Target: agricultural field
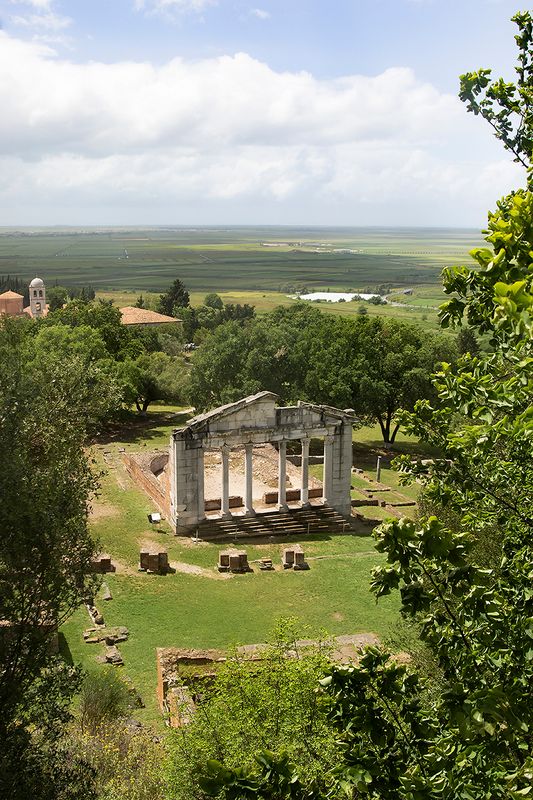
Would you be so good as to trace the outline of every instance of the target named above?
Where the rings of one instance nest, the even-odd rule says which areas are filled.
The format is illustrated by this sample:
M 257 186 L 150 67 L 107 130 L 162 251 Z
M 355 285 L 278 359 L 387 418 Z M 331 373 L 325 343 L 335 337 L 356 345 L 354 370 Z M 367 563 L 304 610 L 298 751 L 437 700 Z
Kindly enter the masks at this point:
M 297 617 L 310 635 L 326 631 L 333 635 L 364 632 L 374 633 L 387 640 L 398 620 L 398 598 L 386 598 L 377 605 L 369 589 L 371 568 L 382 561 L 369 534 L 373 525 L 361 524 L 359 531 L 349 535 L 310 534 L 299 539 L 311 568 L 308 572 L 287 572 L 278 567 L 273 573 L 262 573 L 253 562 L 267 555 L 279 566 L 282 549 L 288 542 L 274 540 L 245 545 L 254 572 L 245 575 L 221 576 L 216 569 L 219 551 L 229 544 L 196 543 L 187 537 L 174 537 L 165 522 L 151 529 L 146 514 L 153 510 L 150 499 L 132 483 L 121 462 L 122 450 L 140 451 L 167 447 L 170 431 L 184 422 L 191 410 L 154 406 L 145 418 L 132 416 L 131 422 L 113 429 L 93 445 L 95 460 L 102 473 L 101 492 L 92 504 L 91 527 L 103 550 L 109 553 L 119 569 L 104 578 L 114 598 L 105 603 L 100 593 L 96 601 L 109 626 L 126 625 L 130 637 L 119 646 L 125 662 L 124 670 L 141 694 L 147 708 L 139 712 L 139 719 L 162 724 L 156 700 L 155 648 L 173 646 L 207 648 L 265 641 L 277 619 L 284 616 Z M 416 497 L 416 488 L 399 487 L 397 474 L 390 469 L 391 452 L 384 451 L 375 427 L 353 431 L 356 461 L 363 471 L 354 477 L 354 496 L 374 486 L 376 454 L 384 456 L 381 483 L 389 487 L 389 499 L 401 493 L 408 498 Z M 86 609 L 80 608 L 62 628 L 61 647 L 66 658 L 93 668 L 102 646 L 83 642 L 82 632 L 91 625 Z M 176 573 L 165 576 L 148 575 L 137 571 L 140 545 L 150 540 L 168 551 L 170 562 L 179 565 Z M 383 508 L 361 508 L 361 513 L 377 522 L 389 516 Z M 417 443 L 400 435 L 395 452 L 416 451 Z M 321 466 L 313 466 L 311 470 L 320 478 Z
M 162 291 L 178 276 L 191 291 L 285 292 L 285 287 L 295 285 L 318 289 L 348 291 L 387 282 L 399 287 L 438 284 L 442 267 L 466 260 L 469 249 L 480 243 L 480 233 L 474 230 L 452 229 L 268 228 L 216 228 L 90 229 L 82 231 L 55 229 L 0 230 L 0 273 L 27 278 L 38 274 L 49 284 L 57 282 L 65 286 L 90 284 L 99 290 Z

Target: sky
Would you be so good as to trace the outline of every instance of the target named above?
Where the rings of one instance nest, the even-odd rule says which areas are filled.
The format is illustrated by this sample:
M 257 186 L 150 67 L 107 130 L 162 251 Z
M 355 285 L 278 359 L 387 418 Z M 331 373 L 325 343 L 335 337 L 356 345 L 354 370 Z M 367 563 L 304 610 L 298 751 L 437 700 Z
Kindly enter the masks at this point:
M 483 227 L 498 198 L 525 182 L 525 177 L 480 118 L 468 113 L 457 97 L 459 74 L 490 66 L 495 76 L 513 80 L 516 55 L 512 15 L 522 8 L 511 0 L 0 0 L 0 226 L 75 225 L 303 225 Z

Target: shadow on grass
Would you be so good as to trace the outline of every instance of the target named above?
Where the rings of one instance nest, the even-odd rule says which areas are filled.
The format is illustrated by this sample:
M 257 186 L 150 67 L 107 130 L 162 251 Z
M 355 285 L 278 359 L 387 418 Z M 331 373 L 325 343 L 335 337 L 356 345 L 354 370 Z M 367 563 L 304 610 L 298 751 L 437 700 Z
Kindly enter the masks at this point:
M 60 631 L 58 634 L 58 641 L 59 653 L 61 656 L 69 666 L 73 666 L 74 663 L 71 651 L 64 633 Z
M 125 411 L 120 420 L 108 424 L 105 429 L 95 438 L 94 443 L 101 444 L 146 442 L 161 436 L 161 429 L 170 426 L 178 428 L 186 423 L 192 414 L 188 411 L 179 412 L 159 411 L 155 411 L 144 414 Z
M 315 533 L 311 531 L 308 533 L 296 533 L 288 532 L 280 533 L 275 535 L 263 534 L 235 536 L 222 537 L 212 542 L 216 544 L 231 545 L 249 544 L 252 545 L 288 543 L 293 542 L 298 543 L 331 542 L 340 537 L 349 536 L 356 538 L 367 538 L 371 536 L 373 528 L 384 520 L 361 520 L 354 518 L 352 524 L 358 527 L 343 532 L 339 531 Z
M 381 457 L 383 466 L 389 466 L 393 459 L 404 454 L 412 456 L 414 458 L 430 458 L 439 456 L 439 451 L 435 448 L 420 442 L 403 442 L 391 445 L 378 441 L 370 441 L 372 442 L 362 443 L 354 442 L 352 447 L 353 453 L 354 464 L 364 463 L 375 465 L 377 455 Z

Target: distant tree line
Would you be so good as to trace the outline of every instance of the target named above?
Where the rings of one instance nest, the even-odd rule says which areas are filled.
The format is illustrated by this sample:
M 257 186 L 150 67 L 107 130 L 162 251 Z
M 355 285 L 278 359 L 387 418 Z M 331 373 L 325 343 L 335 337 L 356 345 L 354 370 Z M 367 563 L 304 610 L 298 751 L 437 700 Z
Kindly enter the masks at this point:
M 24 279 L 14 276 L 8 275 L 0 276 L 0 293 L 12 291 L 24 296 L 24 306 L 29 305 L 29 281 L 25 281 Z

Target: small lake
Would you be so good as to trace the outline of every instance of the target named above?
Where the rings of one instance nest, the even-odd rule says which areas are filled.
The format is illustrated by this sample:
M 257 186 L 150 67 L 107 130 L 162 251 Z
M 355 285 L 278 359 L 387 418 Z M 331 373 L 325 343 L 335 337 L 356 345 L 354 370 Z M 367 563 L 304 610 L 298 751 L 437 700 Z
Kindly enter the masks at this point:
M 297 295 L 291 295 L 291 297 L 296 298 L 298 297 L 303 300 L 312 301 L 318 300 L 336 303 L 342 300 L 349 302 L 353 299 L 355 293 L 324 292 L 314 292 L 312 293 Z M 368 293 L 357 293 L 358 298 L 365 300 L 369 300 L 372 298 L 377 297 L 380 295 Z

